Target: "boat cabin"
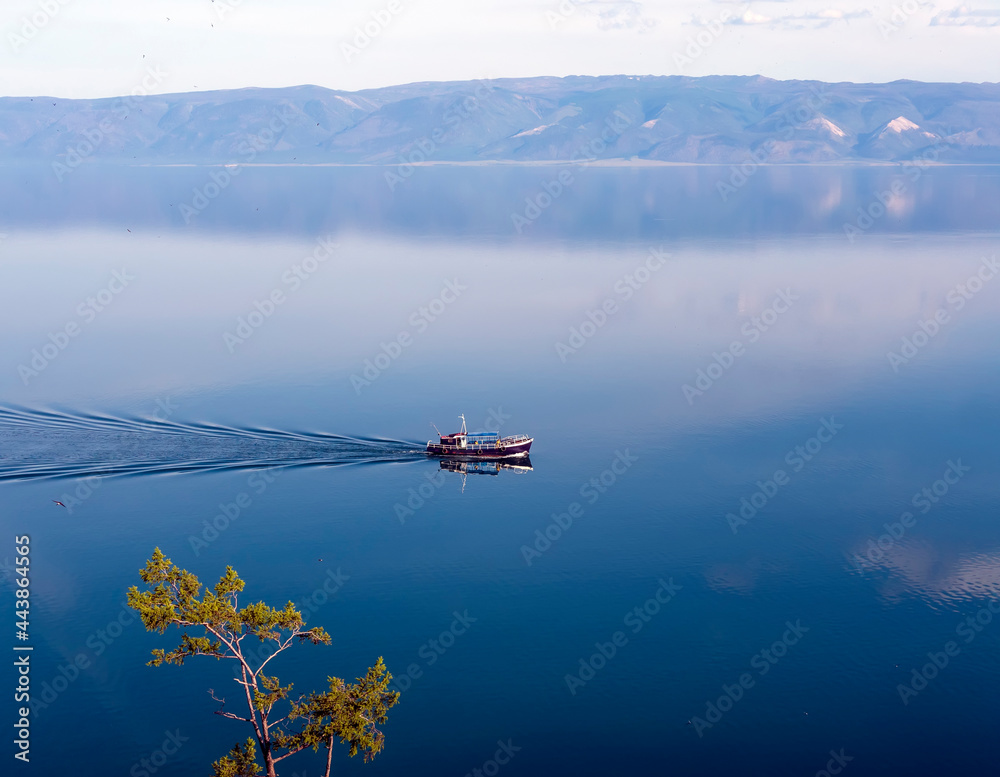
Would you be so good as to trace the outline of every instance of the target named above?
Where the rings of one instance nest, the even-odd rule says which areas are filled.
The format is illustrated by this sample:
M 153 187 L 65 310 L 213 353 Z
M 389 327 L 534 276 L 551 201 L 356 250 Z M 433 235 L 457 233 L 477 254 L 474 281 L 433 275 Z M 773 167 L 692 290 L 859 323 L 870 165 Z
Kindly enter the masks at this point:
M 501 439 L 499 433 L 467 434 L 457 433 L 449 435 L 442 435 L 439 442 L 444 446 L 455 447 L 463 450 L 473 449 L 495 448 Z
M 462 421 L 462 427 L 460 432 L 447 435 L 440 435 L 440 444 L 444 446 L 456 447 L 462 450 L 475 449 L 495 448 L 501 439 L 499 431 L 473 434 L 467 433 L 464 415 L 460 417 Z

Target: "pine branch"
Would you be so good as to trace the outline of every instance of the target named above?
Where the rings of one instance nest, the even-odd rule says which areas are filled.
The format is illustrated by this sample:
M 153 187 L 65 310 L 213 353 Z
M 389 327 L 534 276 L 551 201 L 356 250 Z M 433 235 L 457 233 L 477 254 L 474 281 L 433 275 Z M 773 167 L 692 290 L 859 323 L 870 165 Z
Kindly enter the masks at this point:
M 220 703 L 220 709 L 215 712 L 215 714 L 228 718 L 250 723 L 250 719 L 223 710 L 226 703 L 226 699 L 220 699 L 214 695 L 214 689 L 209 689 L 208 692 L 212 699 Z

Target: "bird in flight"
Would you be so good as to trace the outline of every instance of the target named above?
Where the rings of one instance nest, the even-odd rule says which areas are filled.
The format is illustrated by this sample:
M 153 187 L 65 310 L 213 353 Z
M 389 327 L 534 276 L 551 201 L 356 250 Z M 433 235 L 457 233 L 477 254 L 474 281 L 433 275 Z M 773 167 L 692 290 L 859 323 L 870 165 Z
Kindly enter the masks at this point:
M 52 500 L 53 502 L 59 506 L 66 508 L 66 505 L 60 501 L 56 500 Z

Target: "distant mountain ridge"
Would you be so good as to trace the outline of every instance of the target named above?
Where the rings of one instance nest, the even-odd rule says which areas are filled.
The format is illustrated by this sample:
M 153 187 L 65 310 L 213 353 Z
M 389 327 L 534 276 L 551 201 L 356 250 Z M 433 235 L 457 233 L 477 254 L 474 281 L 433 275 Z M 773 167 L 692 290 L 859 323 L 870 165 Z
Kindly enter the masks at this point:
M 38 97 L 0 97 L 0 162 L 44 161 L 68 171 L 90 160 L 164 164 L 327 163 L 402 166 L 427 162 L 502 162 L 519 163 L 603 161 L 698 163 L 879 163 L 919 159 L 955 163 L 1000 163 L 1000 84 L 898 82 L 871 84 L 777 81 L 761 77 L 571 76 L 412 84 L 351 92 L 308 86 L 269 89 L 257 88 L 120 98 L 72 100 Z

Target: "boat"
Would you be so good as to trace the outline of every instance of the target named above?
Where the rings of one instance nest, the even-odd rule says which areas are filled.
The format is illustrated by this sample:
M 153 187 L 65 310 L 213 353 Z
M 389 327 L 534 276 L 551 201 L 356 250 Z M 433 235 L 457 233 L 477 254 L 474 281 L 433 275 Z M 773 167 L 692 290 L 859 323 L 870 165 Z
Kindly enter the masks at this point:
M 487 432 L 471 434 L 467 432 L 465 417 L 461 415 L 461 431 L 451 434 L 443 435 L 435 428 L 439 436 L 439 442 L 428 441 L 426 450 L 429 455 L 466 459 L 499 459 L 528 456 L 533 439 L 525 435 L 516 435 L 501 437 L 500 432 Z

